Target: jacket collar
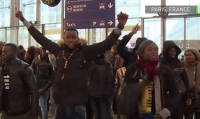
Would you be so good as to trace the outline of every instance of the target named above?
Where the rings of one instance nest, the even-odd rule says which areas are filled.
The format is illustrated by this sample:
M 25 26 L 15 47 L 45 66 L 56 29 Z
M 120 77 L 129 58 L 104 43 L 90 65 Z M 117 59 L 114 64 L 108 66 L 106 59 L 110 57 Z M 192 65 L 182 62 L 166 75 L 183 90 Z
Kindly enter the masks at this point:
M 15 65 L 15 63 L 20 61 L 20 59 L 16 58 L 15 59 L 6 65 L 4 65 L 4 68 L 10 68 L 14 63 Z

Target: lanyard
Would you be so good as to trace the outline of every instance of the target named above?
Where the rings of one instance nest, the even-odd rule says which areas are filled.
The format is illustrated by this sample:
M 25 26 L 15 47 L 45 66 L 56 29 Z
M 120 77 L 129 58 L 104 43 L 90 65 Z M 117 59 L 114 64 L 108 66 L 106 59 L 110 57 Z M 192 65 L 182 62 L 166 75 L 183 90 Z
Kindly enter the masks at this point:
M 78 48 L 74 50 L 73 50 L 67 58 L 64 56 L 65 52 L 65 50 L 63 50 L 62 54 L 64 61 L 65 59 L 64 69 L 66 69 L 68 64 L 68 62 L 76 51 L 78 50 Z M 65 75 L 64 71 L 62 75 L 62 81 L 64 79 Z

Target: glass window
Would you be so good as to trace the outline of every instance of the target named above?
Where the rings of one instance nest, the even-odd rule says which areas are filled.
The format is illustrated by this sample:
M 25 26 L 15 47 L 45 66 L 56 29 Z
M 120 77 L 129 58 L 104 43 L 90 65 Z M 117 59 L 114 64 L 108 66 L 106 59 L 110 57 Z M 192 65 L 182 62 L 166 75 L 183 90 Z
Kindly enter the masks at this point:
M 9 43 L 12 43 L 17 44 L 17 28 L 7 28 L 7 41 L 5 42 Z
M 120 12 L 124 12 L 128 14 L 129 16 L 129 18 L 139 17 L 154 16 L 158 14 L 146 14 L 145 11 L 145 6 L 148 5 L 161 5 L 161 0 L 150 0 L 152 1 L 148 0 L 117 0 L 115 1 L 116 7 L 116 17 Z
M 179 55 L 183 55 L 182 54 L 185 50 L 186 49 L 186 45 L 184 43 L 184 19 L 182 18 L 169 18 L 167 19 L 166 20 L 166 36 L 165 34 L 166 38 L 164 39 L 168 40 L 172 40 L 180 47 L 183 52 Z
M 159 18 L 153 18 L 149 19 L 144 19 L 144 37 L 145 37 L 155 42 L 159 48 L 159 53 L 161 53 L 162 47 L 161 31 L 161 19 Z
M 41 47 L 41 45 L 35 41 L 35 40 L 31 35 L 30 37 L 31 42 L 30 46 Z
M 185 48 L 195 48 L 199 49 L 200 47 L 199 48 L 200 40 L 199 28 L 200 26 L 200 17 L 194 17 L 190 18 L 186 18 L 186 35 Z M 193 32 L 190 32 L 191 31 Z
M 128 20 L 125 26 L 125 27 L 128 26 L 133 26 L 137 24 L 141 25 L 141 19 L 139 18 L 132 18 L 128 19 Z M 119 20 L 115 20 L 115 23 L 117 27 L 118 21 Z
M 1 41 L 5 42 L 6 38 L 5 40 L 5 29 L 0 29 L 0 41 Z
M 172 5 L 170 6 L 179 6 L 184 5 L 182 6 L 186 5 L 184 6 L 191 6 L 189 5 L 193 6 L 196 5 L 194 6 L 198 6 L 198 13 L 200 13 L 200 0 L 166 0 L 166 5 L 168 6 Z M 179 15 L 177 14 L 172 14 L 168 13 L 171 15 Z
M 29 40 L 28 36 L 29 37 L 27 28 L 25 27 L 19 27 L 18 36 L 18 45 L 22 45 L 26 50 L 29 46 L 28 38 Z
M 43 4 L 41 1 L 40 7 L 41 5 L 40 20 L 40 21 L 42 24 L 47 23 L 61 23 L 61 10 L 62 10 L 61 6 L 62 0 L 57 6 L 53 7 L 48 7 L 50 6 Z
M 35 47 L 39 46 L 39 45 L 31 35 L 30 42 L 31 40 L 30 45 L 31 46 L 37 46 Z M 35 26 L 38 31 L 42 32 L 42 27 L 40 26 Z
M 79 34 L 79 38 L 80 38 L 84 39 L 88 41 L 88 29 L 78 29 Z
M 0 0 L 0 27 L 3 27 L 10 26 L 10 6 L 11 2 L 10 1 L 12 0 Z
M 90 38 L 89 44 L 92 44 L 100 42 L 106 39 L 106 29 L 104 28 L 98 28 L 96 29 L 90 29 L 89 34 L 89 38 L 90 36 L 89 40 Z
M 48 34 L 44 36 L 48 37 L 47 38 L 56 43 L 61 39 L 60 36 L 60 34 Z
M 20 11 L 22 11 L 25 18 L 29 21 L 33 23 L 36 21 L 36 1 L 38 0 L 20 0 Z M 18 23 L 21 25 L 23 25 L 23 23 L 21 22 Z
M 50 30 L 61 29 L 61 23 L 59 24 L 45 24 L 44 29 L 46 30 Z

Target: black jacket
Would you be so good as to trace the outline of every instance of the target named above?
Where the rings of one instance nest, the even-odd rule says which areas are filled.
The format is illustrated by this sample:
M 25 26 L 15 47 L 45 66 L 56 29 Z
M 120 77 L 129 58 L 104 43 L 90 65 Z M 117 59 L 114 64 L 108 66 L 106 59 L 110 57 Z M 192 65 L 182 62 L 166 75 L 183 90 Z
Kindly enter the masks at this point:
M 137 57 L 137 50 L 140 44 L 145 40 L 147 39 L 145 38 L 139 38 L 136 40 L 136 44 L 134 48 L 132 49 L 134 50 L 129 50 L 131 51 L 125 49 L 126 46 L 130 39 L 131 39 L 132 35 L 128 34 L 130 35 L 125 35 L 122 40 L 121 40 L 117 46 L 116 51 L 117 49 L 118 54 L 124 59 L 124 66 L 127 66 L 135 61 L 136 61 Z
M 115 35 L 113 31 L 105 40 L 99 43 L 93 45 L 87 46 L 89 45 L 77 45 L 78 49 L 73 55 L 69 61 L 68 64 L 67 69 L 64 70 L 64 60 L 62 54 L 62 50 L 66 50 L 65 56 L 68 57 L 70 53 L 70 51 L 67 47 L 67 46 L 63 47 L 59 47 L 58 44 L 55 43 L 48 39 L 42 34 L 33 26 L 31 26 L 28 30 L 34 39 L 41 45 L 46 49 L 52 53 L 57 59 L 57 70 L 55 76 L 55 84 L 53 87 L 53 95 L 56 102 L 64 106 L 71 106 L 86 105 L 88 101 L 88 86 L 90 78 L 90 71 L 89 71 L 91 63 L 90 61 L 98 55 L 103 53 L 111 49 L 111 48 L 118 39 L 119 35 Z M 62 77 L 63 72 L 65 74 L 65 78 L 63 80 Z
M 184 68 L 183 63 L 178 59 L 178 55 L 181 53 L 181 49 L 172 41 L 165 41 L 163 44 L 163 49 L 162 54 L 160 58 L 160 61 L 167 66 L 170 67 L 171 71 L 172 70 L 175 68 Z M 189 84 L 187 75 L 185 71 L 185 70 L 178 76 L 180 76 L 180 80 L 181 78 L 183 82 L 184 83 L 187 90 L 188 91 L 185 96 L 189 97 L 190 93 L 189 95 Z M 174 59 L 170 58 L 169 54 L 169 50 L 174 47 L 176 49 L 177 53 L 176 58 Z
M 35 58 L 32 63 L 31 66 L 33 67 L 36 77 L 38 85 L 39 90 L 40 89 L 42 89 L 49 90 L 47 89 L 51 86 L 47 86 L 53 83 L 52 82 L 54 81 L 54 73 L 53 68 L 48 58 L 48 55 L 46 59 L 41 59 L 40 55 L 36 57 Z
M 113 89 L 114 91 L 114 85 L 113 72 L 112 65 L 105 59 L 104 59 L 103 55 L 100 56 L 103 56 L 94 60 L 94 67 L 92 73 L 91 81 L 90 82 L 90 86 L 89 95 L 95 97 L 101 97 L 105 96 L 109 97 L 114 95 Z
M 10 69 L 9 73 L 10 77 L 9 87 L 10 85 L 9 92 L 9 96 L 8 94 L 9 100 L 7 100 L 9 103 L 9 107 L 8 107 L 9 111 L 9 113 L 13 113 L 22 112 L 28 109 L 31 109 L 32 113 L 32 116 L 37 117 L 38 115 L 38 108 L 39 94 L 35 77 L 33 73 L 33 69 L 26 63 L 17 58 L 15 58 L 17 59 L 8 66 L 9 70 Z M 2 66 L 0 69 L 0 110 L 3 111 L 8 111 L 8 110 L 2 110 L 3 88 L 3 81 Z M 31 99 L 30 101 L 30 97 L 31 95 Z
M 118 75 L 117 77 L 124 77 L 124 79 L 122 78 L 118 80 L 119 79 L 115 80 L 119 83 L 115 83 L 118 85 L 125 86 L 122 90 L 121 94 L 118 94 L 118 98 L 120 102 L 117 103 L 119 103 L 118 107 L 119 109 L 119 113 L 123 114 L 124 113 L 128 114 L 133 115 L 136 117 L 134 118 L 140 119 L 141 117 L 142 111 L 141 113 L 140 104 L 141 104 L 143 88 L 140 86 L 140 79 L 143 79 L 143 76 L 140 75 L 143 74 L 144 76 L 144 70 L 138 65 L 134 63 L 125 68 L 122 75 Z M 180 98 L 179 96 L 179 92 L 178 92 L 173 74 L 173 72 L 166 66 L 162 64 L 160 64 L 159 68 L 162 69 L 162 73 L 160 74 L 159 75 L 161 90 L 161 98 L 162 108 L 166 108 L 172 113 L 176 108 Z M 120 70 L 116 73 L 118 74 L 122 74 L 120 73 L 122 69 L 118 69 Z M 169 95 L 168 96 L 168 91 L 171 94 Z M 126 82 L 126 84 L 123 83 Z

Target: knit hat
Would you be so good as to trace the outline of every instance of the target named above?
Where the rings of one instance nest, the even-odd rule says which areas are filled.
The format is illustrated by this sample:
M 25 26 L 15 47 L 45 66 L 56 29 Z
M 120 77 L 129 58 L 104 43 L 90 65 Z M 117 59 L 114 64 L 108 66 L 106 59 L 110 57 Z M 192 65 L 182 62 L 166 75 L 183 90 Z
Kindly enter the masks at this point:
M 144 51 L 147 46 L 151 44 L 155 44 L 156 46 L 155 42 L 154 42 L 151 40 L 146 40 L 142 42 L 139 47 L 137 51 L 138 55 L 141 55 Z
M 135 52 L 136 50 L 137 52 L 138 48 L 142 42 L 147 40 L 148 39 L 144 37 L 141 37 L 137 38 L 135 47 L 134 48 Z
M 198 50 L 194 48 L 190 48 L 188 49 L 184 52 L 189 51 L 193 52 L 195 56 L 196 56 L 199 61 L 200 59 L 200 54 Z

